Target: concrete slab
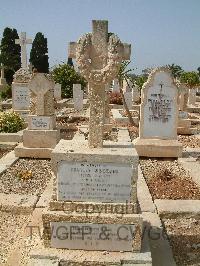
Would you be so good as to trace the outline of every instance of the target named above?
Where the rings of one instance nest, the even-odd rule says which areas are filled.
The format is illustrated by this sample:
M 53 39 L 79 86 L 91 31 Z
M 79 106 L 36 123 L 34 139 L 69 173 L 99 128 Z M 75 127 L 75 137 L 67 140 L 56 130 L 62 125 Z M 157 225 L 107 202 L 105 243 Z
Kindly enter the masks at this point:
M 195 159 L 196 158 L 179 158 L 179 162 L 183 167 L 186 171 L 188 171 L 193 181 L 200 187 L 200 162 Z
M 152 212 L 152 213 L 156 212 L 156 209 L 154 204 L 150 193 L 147 185 L 143 176 L 140 166 L 138 168 L 138 174 L 137 189 L 137 193 L 138 201 L 140 206 L 141 212 Z
M 59 266 L 59 261 L 55 259 L 36 259 L 32 258 L 34 259 L 30 259 L 28 264 L 26 265 L 29 266 L 45 266 L 43 265 L 48 266 Z
M 3 211 L 17 213 L 31 213 L 35 207 L 38 200 L 38 198 L 37 196 L 29 195 L 25 195 L 13 194 L 15 193 L 8 194 L 0 193 L 0 210 Z
M 199 218 L 200 216 L 200 200 L 162 200 L 158 199 L 154 201 L 154 202 L 157 208 L 159 216 L 162 218 L 170 219 L 174 219 L 174 218 L 183 216 L 186 217 L 195 217 Z
M 152 258 L 152 262 L 153 266 L 176 266 L 176 264 L 174 260 L 173 255 L 168 239 L 162 226 L 161 220 L 160 219 L 157 213 L 156 213 L 144 212 L 146 213 L 142 213 L 144 224 L 143 238 L 147 239 L 147 241 L 145 241 L 150 243 L 150 247 Z
M 182 144 L 180 143 L 176 140 L 172 140 L 152 139 L 142 139 L 138 138 L 133 141 L 134 146 L 136 149 L 139 156 L 150 157 L 163 157 L 163 158 L 167 157 L 171 158 L 176 157 L 174 158 L 181 157 L 182 153 Z
M 39 199 L 37 203 L 36 208 L 44 208 L 49 206 L 49 203 L 51 199 L 53 191 L 53 176 L 47 185 L 46 189 L 44 191 Z
M 20 131 L 16 133 L 0 133 L 0 142 L 22 142 L 23 135 L 23 131 Z
M 19 158 L 15 156 L 15 152 L 13 151 L 11 151 L 8 153 L 0 159 L 0 165 L 6 165 L 4 166 L 8 167 L 14 164 Z
M 30 148 L 24 147 L 22 143 L 20 143 L 15 149 L 15 156 L 18 157 L 38 158 L 51 158 L 51 154 L 53 149 L 49 148 Z

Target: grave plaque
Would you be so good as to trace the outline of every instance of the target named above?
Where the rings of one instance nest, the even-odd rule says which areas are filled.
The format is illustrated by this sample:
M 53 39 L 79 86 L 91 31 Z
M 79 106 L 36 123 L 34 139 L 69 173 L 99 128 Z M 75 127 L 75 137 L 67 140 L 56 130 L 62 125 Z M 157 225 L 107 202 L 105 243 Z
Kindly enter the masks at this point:
M 131 180 L 133 172 L 131 165 L 122 165 L 111 163 L 89 163 L 71 162 L 61 161 L 58 166 L 58 189 L 57 194 L 58 200 L 69 201 L 82 201 L 105 202 L 130 202 L 131 184 Z
M 134 236 L 136 232 L 136 226 L 133 224 L 102 224 L 80 223 L 56 222 L 51 222 L 51 230 L 52 234 L 51 241 L 51 247 L 56 248 L 78 249 L 89 250 L 96 250 L 119 251 L 133 251 L 133 246 L 132 248 Z
M 29 110 L 30 106 L 30 93 L 28 87 L 22 86 L 16 86 L 16 84 L 13 88 L 13 109 L 16 110 Z
M 50 128 L 50 117 L 40 116 L 37 116 L 29 118 L 31 119 L 31 129 L 35 130 L 39 129 L 38 130 L 44 129 L 45 130 L 49 130 Z

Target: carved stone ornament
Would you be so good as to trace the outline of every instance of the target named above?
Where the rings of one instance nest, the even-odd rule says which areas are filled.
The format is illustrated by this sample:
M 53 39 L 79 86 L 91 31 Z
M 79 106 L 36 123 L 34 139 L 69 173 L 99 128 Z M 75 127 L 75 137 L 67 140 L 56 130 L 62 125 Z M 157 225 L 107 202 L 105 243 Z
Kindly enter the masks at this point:
M 96 85 L 100 85 L 108 83 L 112 81 L 113 77 L 117 75 L 122 59 L 122 55 L 119 48 L 122 44 L 118 36 L 114 34 L 110 35 L 108 42 L 108 48 L 106 53 L 101 53 L 100 57 L 103 63 L 103 68 L 99 69 L 95 68 L 91 59 L 92 43 L 92 33 L 87 33 L 80 38 L 77 43 L 76 56 L 76 60 L 79 67 L 80 72 L 89 83 Z
M 28 83 L 32 77 L 32 75 L 30 71 L 29 70 L 29 69 L 20 68 L 19 70 L 15 72 L 14 77 L 13 75 L 14 79 L 13 82 L 18 83 Z

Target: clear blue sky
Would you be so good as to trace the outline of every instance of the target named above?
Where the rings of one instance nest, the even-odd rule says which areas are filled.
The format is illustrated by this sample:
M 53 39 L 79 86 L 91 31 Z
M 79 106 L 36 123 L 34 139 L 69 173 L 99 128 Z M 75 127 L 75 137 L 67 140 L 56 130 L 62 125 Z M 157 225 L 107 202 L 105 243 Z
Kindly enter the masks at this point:
M 121 40 L 132 44 L 132 53 L 131 58 L 133 66 L 138 69 L 137 72 L 147 67 L 158 66 L 174 63 L 181 65 L 186 70 L 196 70 L 200 65 L 200 0 L 56 0 L 0 0 L 0 37 L 1 39 L 4 27 L 13 27 L 17 29 L 18 33 L 22 31 L 26 31 L 28 37 L 34 38 L 35 34 L 40 31 L 48 38 L 49 60 L 51 66 L 60 62 L 67 60 L 67 45 L 69 41 L 76 41 L 83 34 L 91 31 L 91 19 L 107 19 L 109 22 L 109 31 L 118 34 Z

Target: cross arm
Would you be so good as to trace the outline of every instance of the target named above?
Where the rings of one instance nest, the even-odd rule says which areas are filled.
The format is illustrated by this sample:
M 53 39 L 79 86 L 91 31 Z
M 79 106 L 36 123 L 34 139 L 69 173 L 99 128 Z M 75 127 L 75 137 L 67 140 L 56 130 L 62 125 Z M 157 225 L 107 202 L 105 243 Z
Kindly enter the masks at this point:
M 32 44 L 32 39 L 26 39 L 26 44 Z

